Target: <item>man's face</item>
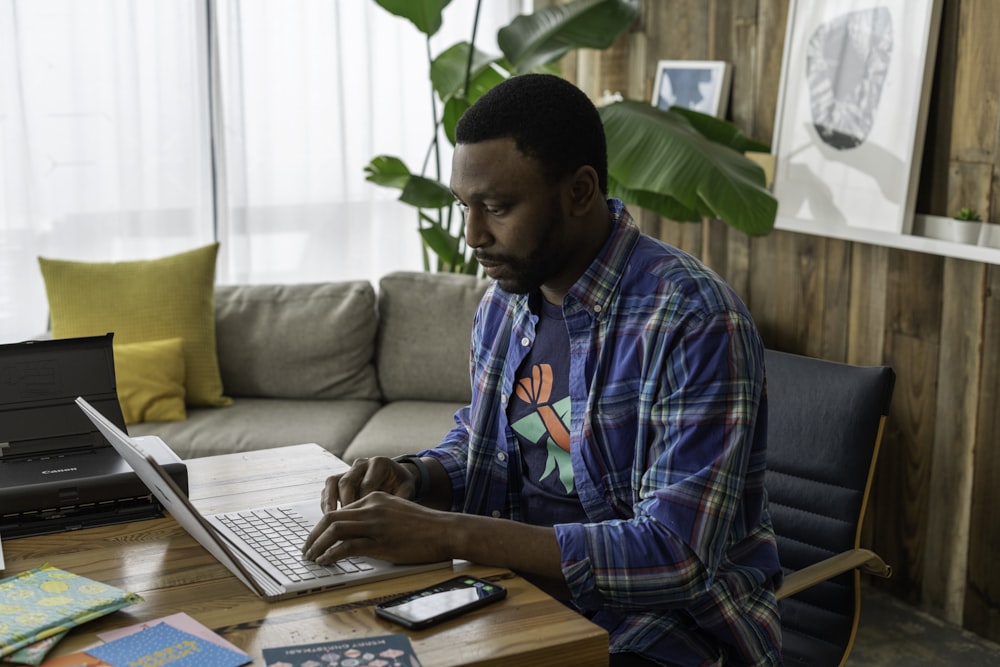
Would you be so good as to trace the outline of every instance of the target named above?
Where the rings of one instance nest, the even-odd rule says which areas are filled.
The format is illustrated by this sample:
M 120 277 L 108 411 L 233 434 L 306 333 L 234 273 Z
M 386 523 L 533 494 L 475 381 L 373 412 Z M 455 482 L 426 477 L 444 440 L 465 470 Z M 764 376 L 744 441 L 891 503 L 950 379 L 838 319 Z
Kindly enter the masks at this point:
M 573 244 L 567 238 L 567 217 L 564 211 L 565 183 L 553 185 L 547 181 L 538 161 L 521 153 L 511 139 L 496 139 L 477 143 L 457 145 L 453 157 L 451 188 L 465 213 L 466 239 L 487 275 L 498 282 L 503 290 L 515 293 L 528 293 L 540 288 L 552 279 L 561 279 L 573 252 Z

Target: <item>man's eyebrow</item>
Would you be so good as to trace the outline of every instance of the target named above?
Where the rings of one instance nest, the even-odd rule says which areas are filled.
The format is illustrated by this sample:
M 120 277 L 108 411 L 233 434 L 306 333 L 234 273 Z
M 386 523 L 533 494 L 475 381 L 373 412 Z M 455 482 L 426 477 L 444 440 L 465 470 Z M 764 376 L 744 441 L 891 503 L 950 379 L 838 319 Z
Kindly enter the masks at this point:
M 466 199 L 470 201 L 481 201 L 492 197 L 496 197 L 498 195 L 488 192 L 478 191 L 470 194 Z M 453 189 L 449 188 L 453 196 L 459 201 L 463 201 L 463 198 L 458 195 Z

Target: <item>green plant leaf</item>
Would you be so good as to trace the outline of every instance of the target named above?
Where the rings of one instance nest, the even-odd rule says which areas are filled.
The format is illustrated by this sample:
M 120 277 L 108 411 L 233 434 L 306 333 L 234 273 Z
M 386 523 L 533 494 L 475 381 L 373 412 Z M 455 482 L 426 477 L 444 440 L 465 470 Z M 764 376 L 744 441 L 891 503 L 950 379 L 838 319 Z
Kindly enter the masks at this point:
M 506 58 L 514 64 L 519 74 L 559 60 L 571 50 L 577 48 L 604 49 L 612 45 L 620 33 L 635 21 L 639 12 L 639 0 L 574 0 L 566 4 L 544 8 L 532 14 L 519 16 L 497 33 L 498 44 Z
M 449 141 L 454 146 L 456 142 L 456 126 L 463 113 L 472 105 L 463 98 L 452 97 L 446 104 L 442 116 L 442 126 Z
M 453 146 L 456 141 L 455 132 L 458 121 L 467 108 L 488 91 L 506 78 L 503 74 L 491 68 L 487 68 L 479 73 L 470 83 L 470 93 L 468 97 L 452 97 L 446 102 L 442 117 L 442 126 L 448 139 Z
M 438 181 L 420 175 L 411 175 L 407 182 L 399 199 L 403 202 L 419 208 L 438 209 L 453 205 L 455 201 L 454 196 L 449 189 Z
M 393 156 L 381 155 L 372 159 L 369 164 L 365 166 L 366 180 L 382 186 L 404 189 L 411 176 L 410 171 L 402 160 Z
M 442 100 L 446 101 L 454 96 L 463 94 L 465 87 L 470 45 L 466 42 L 460 42 L 447 49 L 436 57 L 431 64 L 430 77 L 434 89 Z M 498 60 L 479 50 L 474 48 L 470 79 L 474 81 L 483 72 L 490 69 L 490 65 Z
M 452 0 L 375 0 L 377 4 L 396 16 L 410 20 L 417 28 L 421 32 L 429 37 L 435 34 L 440 28 L 443 22 L 442 11 Z
M 712 141 L 722 144 L 742 153 L 752 151 L 770 153 L 770 146 L 747 137 L 740 129 L 733 124 L 714 116 L 681 107 L 671 107 L 671 111 L 685 117 L 699 133 Z
M 608 142 L 609 178 L 613 185 L 608 187 L 624 199 L 675 220 L 693 220 L 700 216 L 717 218 L 750 235 L 762 235 L 772 230 L 777 210 L 777 200 L 766 190 L 763 169 L 740 153 L 706 138 L 684 116 L 671 110 L 663 111 L 643 102 L 625 100 L 600 108 Z
M 431 224 L 420 228 L 420 234 L 424 242 L 442 262 L 450 266 L 463 262 L 464 258 L 457 253 L 457 249 L 460 243 L 460 239 L 448 233 L 442 225 L 424 216 L 424 219 Z

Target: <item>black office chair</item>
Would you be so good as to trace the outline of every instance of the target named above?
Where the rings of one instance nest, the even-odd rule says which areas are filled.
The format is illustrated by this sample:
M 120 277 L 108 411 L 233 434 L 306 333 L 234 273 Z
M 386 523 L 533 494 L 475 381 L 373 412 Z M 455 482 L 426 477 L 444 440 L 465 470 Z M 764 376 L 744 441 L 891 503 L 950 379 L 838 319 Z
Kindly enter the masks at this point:
M 860 570 L 888 578 L 892 569 L 870 550 L 859 548 L 861 527 L 895 380 L 891 367 L 861 367 L 769 350 L 765 354 L 769 408 L 766 489 L 785 580 L 777 592 L 783 636 L 783 657 L 786 665 L 844 665 L 853 645 L 860 613 Z

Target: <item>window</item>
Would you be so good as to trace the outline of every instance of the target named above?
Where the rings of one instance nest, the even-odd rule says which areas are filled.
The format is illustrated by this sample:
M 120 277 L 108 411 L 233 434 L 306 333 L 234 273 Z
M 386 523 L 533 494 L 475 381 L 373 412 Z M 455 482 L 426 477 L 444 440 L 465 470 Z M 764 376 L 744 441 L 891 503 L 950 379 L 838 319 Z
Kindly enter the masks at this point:
M 220 240 L 218 283 L 281 283 L 376 278 L 391 270 L 421 268 L 414 210 L 395 201 L 397 193 L 366 183 L 362 167 L 378 153 L 400 155 L 415 169 L 423 162 L 432 127 L 424 37 L 410 23 L 386 13 L 372 0 L 216 0 L 4 0 L 0 10 L 0 343 L 35 337 L 47 328 L 47 303 L 36 257 L 42 256 L 91 261 L 119 261 L 163 256 Z M 475 2 L 458 0 L 446 9 L 444 27 L 430 42 L 433 54 L 470 35 Z M 476 46 L 496 53 L 495 35 L 521 8 L 521 1 L 484 2 Z

